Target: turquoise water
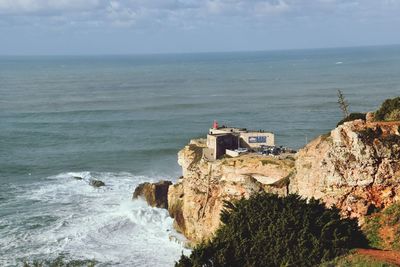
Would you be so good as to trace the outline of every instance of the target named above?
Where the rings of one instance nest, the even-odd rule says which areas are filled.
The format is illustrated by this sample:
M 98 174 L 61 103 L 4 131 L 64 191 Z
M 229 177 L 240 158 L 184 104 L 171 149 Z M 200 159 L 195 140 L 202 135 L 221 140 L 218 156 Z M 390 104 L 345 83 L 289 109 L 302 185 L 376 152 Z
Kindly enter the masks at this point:
M 274 131 L 278 144 L 299 148 L 308 140 L 331 129 L 341 117 L 336 95 L 337 89 L 341 89 L 349 100 L 351 112 L 374 110 L 386 98 L 398 96 L 400 92 L 400 46 L 382 47 L 263 52 L 169 55 L 66 57 L 0 57 L 0 249 L 0 266 L 15 266 L 24 259 L 54 258 L 61 254 L 68 259 L 96 259 L 104 265 L 157 266 L 171 266 L 183 251 L 181 245 L 169 241 L 168 236 L 172 228 L 170 219 L 164 211 L 147 207 L 143 203 L 130 201 L 131 194 L 138 182 L 173 179 L 181 174 L 176 161 L 176 153 L 192 138 L 203 136 L 216 118 L 221 124 Z M 108 186 L 102 189 L 92 189 L 87 183 L 92 177 L 104 180 Z M 75 174 L 86 178 L 81 181 L 72 179 Z

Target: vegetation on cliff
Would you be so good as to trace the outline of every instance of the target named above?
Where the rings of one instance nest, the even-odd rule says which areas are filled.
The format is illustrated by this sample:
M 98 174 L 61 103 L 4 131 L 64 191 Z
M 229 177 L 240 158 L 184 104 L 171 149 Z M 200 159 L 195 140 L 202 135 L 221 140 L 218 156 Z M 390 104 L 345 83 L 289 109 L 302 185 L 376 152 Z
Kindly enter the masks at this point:
M 380 108 L 374 113 L 374 121 L 400 121 L 400 97 L 395 98 L 386 100 L 382 103 Z M 337 126 L 339 126 L 346 122 L 355 120 L 359 119 L 366 120 L 366 113 L 352 113 L 348 114 L 347 107 L 348 107 L 347 102 L 341 102 L 339 96 L 339 104 L 342 103 L 340 106 L 345 115 L 344 119 L 338 122 Z M 344 99 L 341 101 L 345 101 Z
M 374 257 L 363 255 L 361 255 L 355 252 L 352 252 L 347 255 L 336 258 L 333 260 L 329 262 L 322 263 L 319 267 L 394 267 L 398 265 L 389 262 L 385 260 L 373 258 Z
M 380 108 L 375 113 L 375 120 L 378 121 L 393 121 L 400 120 L 400 97 L 395 97 L 397 98 L 389 99 L 385 100 L 382 104 Z
M 221 214 L 222 225 L 211 240 L 196 247 L 190 256 L 182 256 L 176 266 L 180 267 L 195 266 L 314 266 L 346 253 L 352 248 L 366 246 L 366 241 L 355 220 L 341 218 L 337 209 L 329 209 L 317 200 L 313 199 L 308 201 L 296 195 L 290 195 L 286 197 L 280 197 L 273 194 L 262 193 L 253 195 L 248 199 L 242 199 L 238 201 L 225 203 L 225 208 Z
M 378 212 L 366 217 L 365 223 L 363 227 L 363 231 L 365 232 L 369 242 L 371 246 L 379 249 L 392 250 L 400 250 L 400 203 L 396 203 L 379 212 Z
M 364 113 L 352 113 L 340 121 L 338 122 L 337 126 L 339 126 L 346 122 L 351 121 L 353 121 L 359 119 L 366 120 L 366 114 Z

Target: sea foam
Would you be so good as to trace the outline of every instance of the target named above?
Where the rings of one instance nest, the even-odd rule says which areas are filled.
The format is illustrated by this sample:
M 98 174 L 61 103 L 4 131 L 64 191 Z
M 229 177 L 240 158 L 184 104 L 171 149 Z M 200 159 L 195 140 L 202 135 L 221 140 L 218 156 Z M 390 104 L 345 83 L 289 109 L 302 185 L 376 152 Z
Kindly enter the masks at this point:
M 180 244 L 169 240 L 174 231 L 172 225 L 172 220 L 166 210 L 149 207 L 143 200 L 131 200 L 133 190 L 138 183 L 158 179 L 142 176 L 137 176 L 127 173 L 111 173 L 69 172 L 50 177 L 44 182 L 33 185 L 30 194 L 19 196 L 25 200 L 36 202 L 29 212 L 20 215 L 21 223 L 24 227 L 30 222 L 33 226 L 27 229 L 20 228 L 18 233 L 11 233 L 4 238 L 0 242 L 5 251 L 17 253 L 2 260 L 2 265 L 15 265 L 24 260 L 41 259 L 54 259 L 61 255 L 68 260 L 84 259 L 97 261 L 102 266 L 172 266 L 182 253 L 189 252 Z M 94 188 L 89 185 L 90 179 L 100 179 L 107 185 L 101 188 Z M 15 246 L 22 248 L 16 251 Z M 74 179 L 81 176 L 82 180 Z

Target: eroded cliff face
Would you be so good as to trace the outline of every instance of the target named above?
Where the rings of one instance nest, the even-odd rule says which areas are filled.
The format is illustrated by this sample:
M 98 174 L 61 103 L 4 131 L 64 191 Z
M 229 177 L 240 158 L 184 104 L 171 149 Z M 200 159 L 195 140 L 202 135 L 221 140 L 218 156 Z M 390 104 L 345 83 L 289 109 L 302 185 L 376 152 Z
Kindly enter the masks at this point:
M 202 150 L 206 145 L 204 140 L 194 140 L 178 153 L 178 162 L 182 167 L 183 175 L 177 184 L 171 186 L 168 193 L 169 211 L 171 215 L 175 220 L 175 228 L 182 233 L 190 240 L 196 243 L 207 238 L 211 237 L 220 224 L 220 212 L 223 207 L 223 201 L 228 200 L 239 199 L 243 197 L 247 197 L 253 193 L 264 191 L 285 195 L 288 191 L 288 183 L 290 176 L 294 170 L 294 157 L 287 157 L 282 159 L 265 157 L 256 155 L 247 155 L 236 158 L 228 158 L 215 161 L 208 161 L 202 158 Z
M 387 123 L 376 123 L 358 120 L 345 123 L 325 135 L 319 137 L 311 142 L 294 156 L 270 157 L 265 157 L 258 155 L 246 155 L 235 158 L 228 158 L 209 162 L 202 157 L 202 150 L 206 145 L 204 140 L 194 140 L 178 153 L 178 162 L 182 167 L 183 175 L 175 185 L 170 186 L 168 194 L 169 212 L 175 219 L 175 228 L 182 233 L 192 242 L 197 243 L 211 237 L 220 224 L 220 212 L 223 207 L 223 201 L 248 197 L 253 193 L 264 191 L 284 195 L 291 193 L 296 193 L 307 198 L 313 197 L 321 200 L 329 206 L 335 206 L 339 208 L 344 216 L 357 217 L 362 225 L 364 216 L 379 208 L 384 208 L 400 199 L 400 149 L 399 122 Z
M 296 174 L 291 178 L 289 189 L 291 193 L 296 193 L 308 198 L 312 197 L 323 200 L 329 206 L 335 206 L 341 209 L 343 215 L 358 218 L 362 224 L 364 216 L 378 208 L 382 208 L 399 200 L 400 194 L 400 150 L 399 123 L 374 123 L 357 120 L 351 122 L 347 122 L 333 130 L 329 134 L 319 137 L 298 152 L 296 159 Z

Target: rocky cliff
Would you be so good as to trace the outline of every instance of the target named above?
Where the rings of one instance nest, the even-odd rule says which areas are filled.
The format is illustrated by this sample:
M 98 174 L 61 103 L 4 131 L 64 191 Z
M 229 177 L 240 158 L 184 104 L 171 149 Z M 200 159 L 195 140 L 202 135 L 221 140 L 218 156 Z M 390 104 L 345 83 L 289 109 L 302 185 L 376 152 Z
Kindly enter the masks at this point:
M 204 158 L 202 152 L 206 145 L 204 140 L 194 140 L 178 153 L 178 162 L 182 167 L 183 175 L 176 184 L 170 186 L 168 194 L 169 212 L 175 220 L 175 228 L 195 243 L 210 237 L 218 227 L 220 223 L 219 216 L 224 200 L 231 200 L 246 197 L 255 192 L 265 191 L 285 195 L 289 193 L 296 193 L 308 198 L 312 197 L 323 200 L 328 206 L 337 206 L 342 212 L 344 216 L 359 217 L 361 224 L 365 215 L 396 202 L 400 197 L 400 148 L 399 123 L 376 123 L 358 120 L 345 123 L 325 135 L 319 137 L 311 142 L 294 156 L 267 157 L 259 155 L 245 155 L 235 158 L 229 158 L 213 161 L 208 161 Z
M 168 209 L 168 192 L 169 188 L 173 183 L 169 181 L 163 181 L 163 180 L 156 183 L 148 183 L 148 182 L 140 184 L 137 186 L 133 194 L 133 199 L 142 198 L 151 206 L 154 207 Z
M 169 211 L 171 215 L 175 220 L 175 228 L 186 236 L 191 241 L 198 242 L 206 238 L 209 238 L 218 227 L 220 223 L 219 215 L 222 208 L 224 200 L 231 200 L 249 196 L 250 194 L 262 191 L 266 191 L 284 195 L 288 193 L 288 184 L 290 177 L 293 173 L 295 164 L 293 157 L 270 158 L 257 155 L 246 155 L 235 158 L 229 158 L 213 161 L 207 161 L 203 156 L 203 150 L 206 146 L 205 140 L 194 140 L 178 153 L 178 162 L 182 167 L 183 175 L 178 182 L 170 187 L 168 195 Z
M 377 123 L 358 120 L 351 122 L 347 122 L 333 130 L 329 134 L 319 137 L 310 143 L 296 155 L 296 174 L 291 179 L 289 188 L 290 192 L 297 193 L 307 198 L 314 197 L 322 200 L 329 206 L 334 205 L 342 210 L 343 216 L 358 217 L 362 224 L 364 215 L 368 214 L 391 204 L 399 199 L 400 195 L 400 149 L 399 122 Z

